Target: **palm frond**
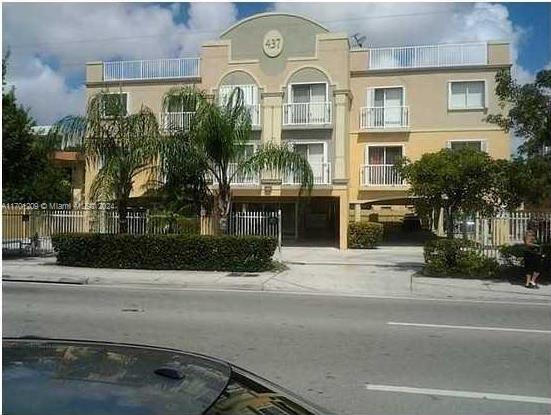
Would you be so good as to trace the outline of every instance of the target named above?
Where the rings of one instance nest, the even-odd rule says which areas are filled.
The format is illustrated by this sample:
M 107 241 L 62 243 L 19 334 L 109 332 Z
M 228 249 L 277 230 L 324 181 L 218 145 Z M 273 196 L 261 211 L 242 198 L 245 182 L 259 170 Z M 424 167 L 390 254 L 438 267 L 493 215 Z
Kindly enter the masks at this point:
M 61 150 L 72 149 L 79 149 L 83 148 L 83 144 L 87 134 L 88 121 L 86 116 L 71 115 L 65 117 L 53 124 L 52 127 L 48 133 L 47 138 L 51 142 L 53 147 Z

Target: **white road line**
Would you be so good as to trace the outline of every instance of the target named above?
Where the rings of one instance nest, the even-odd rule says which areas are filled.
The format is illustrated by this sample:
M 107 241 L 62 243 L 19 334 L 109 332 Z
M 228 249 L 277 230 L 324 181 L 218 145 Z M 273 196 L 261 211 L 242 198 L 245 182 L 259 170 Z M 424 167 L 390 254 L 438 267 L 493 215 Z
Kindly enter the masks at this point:
M 521 402 L 543 404 L 551 404 L 551 398 L 531 396 L 515 395 L 492 393 L 464 391 L 452 390 L 436 389 L 420 388 L 400 386 L 366 384 L 366 389 L 372 391 L 395 392 L 415 394 L 446 396 L 450 397 L 469 398 Z
M 401 326 L 425 327 L 432 328 L 437 328 L 460 329 L 471 330 L 494 331 L 517 332 L 525 333 L 546 334 L 551 334 L 551 331 L 547 330 L 527 329 L 496 327 L 472 326 L 447 325 L 435 324 L 414 323 L 398 322 L 387 322 L 388 325 Z

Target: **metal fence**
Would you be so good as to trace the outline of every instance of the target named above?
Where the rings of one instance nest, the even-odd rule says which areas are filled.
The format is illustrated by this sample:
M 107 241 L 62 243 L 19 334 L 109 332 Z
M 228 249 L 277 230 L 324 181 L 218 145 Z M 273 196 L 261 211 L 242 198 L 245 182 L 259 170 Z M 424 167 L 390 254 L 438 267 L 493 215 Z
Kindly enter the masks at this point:
M 12 254 L 23 255 L 44 255 L 54 252 L 51 240 L 52 235 L 63 233 L 117 233 L 119 228 L 119 216 L 116 211 L 108 210 L 48 210 L 14 209 L 2 209 L 2 253 L 8 255 Z M 163 215 L 153 214 L 146 210 L 127 211 L 128 234 L 149 234 L 188 233 L 190 226 L 195 227 L 198 234 L 200 229 L 199 218 L 187 218 L 188 223 L 177 223 L 171 215 Z
M 61 233 L 118 233 L 119 227 L 119 217 L 118 212 L 111 210 L 48 210 L 26 209 L 10 209 L 4 208 L 2 212 L 2 251 L 4 255 L 45 255 L 53 253 L 52 236 Z M 190 233 L 213 234 L 217 231 L 217 221 L 210 216 L 205 215 L 195 218 L 176 218 L 168 214 L 155 214 L 147 210 L 129 210 L 126 216 L 128 234 L 149 234 Z M 233 212 L 229 215 L 227 233 L 234 235 L 253 235 L 270 236 L 276 238 L 281 249 L 281 211 L 273 212 L 250 211 L 248 212 Z
M 123 61 L 103 62 L 103 81 L 128 80 L 166 79 L 171 78 L 191 78 L 200 76 L 200 58 L 167 58 L 163 59 Z
M 226 233 L 232 235 L 243 236 L 247 235 L 266 236 L 277 238 L 279 252 L 281 252 L 282 240 L 282 221 L 281 210 L 275 211 L 255 211 L 233 212 L 229 214 Z M 215 234 L 218 227 L 216 218 L 205 214 L 201 216 L 201 234 Z
M 443 44 L 419 46 L 394 47 L 374 48 L 369 49 L 369 64 L 368 69 L 372 70 L 383 69 L 418 68 L 458 66 L 481 65 L 486 65 L 488 60 L 487 53 L 487 45 L 484 41 L 474 43 L 448 44 Z
M 530 224 L 536 232 L 537 238 L 540 243 L 551 243 L 551 213 L 533 212 L 511 212 L 487 218 L 478 217 L 461 221 L 456 224 L 455 231 L 456 237 L 462 237 L 477 242 L 480 250 L 485 255 L 490 257 L 499 258 L 499 246 L 510 245 L 523 243 L 523 238 Z

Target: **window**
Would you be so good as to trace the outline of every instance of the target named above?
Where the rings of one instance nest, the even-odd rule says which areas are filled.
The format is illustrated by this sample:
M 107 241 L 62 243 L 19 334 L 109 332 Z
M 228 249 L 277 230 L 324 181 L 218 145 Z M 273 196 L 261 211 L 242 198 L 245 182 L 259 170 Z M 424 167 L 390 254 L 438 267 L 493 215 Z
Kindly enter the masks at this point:
M 291 102 L 294 103 L 327 102 L 326 93 L 326 83 L 314 83 L 312 84 L 298 84 L 292 85 L 291 92 Z
M 324 184 L 329 183 L 330 177 L 330 167 L 327 161 L 327 154 L 326 143 L 320 142 L 313 142 L 305 143 L 295 142 L 292 143 L 293 151 L 302 155 L 306 159 L 307 159 L 313 172 L 315 184 Z M 300 178 L 292 173 L 286 180 L 289 183 L 300 183 Z
M 176 96 L 170 96 L 167 104 L 168 108 L 167 109 L 169 113 L 173 113 L 194 112 L 195 110 L 195 103 L 190 100 L 186 100 L 182 97 Z
M 260 116 L 259 105 L 258 106 L 259 98 L 258 89 L 256 85 L 252 84 L 246 85 L 222 85 L 219 89 L 219 105 L 223 106 L 227 105 L 229 98 L 236 88 L 242 92 L 244 106 L 249 110 L 252 125 L 259 125 Z
M 369 165 L 394 165 L 402 155 L 402 146 L 368 146 L 367 148 L 368 152 L 367 156 Z
M 113 117 L 117 115 L 127 115 L 128 111 L 128 93 L 113 93 L 103 95 L 102 99 L 103 107 L 103 115 L 106 117 Z
M 453 150 L 458 150 L 466 148 L 470 148 L 475 149 L 481 151 L 486 151 L 486 145 L 485 141 L 481 140 L 452 140 L 448 142 L 447 147 Z
M 294 84 L 290 85 L 290 90 L 289 103 L 293 104 L 290 113 L 290 120 L 292 124 L 321 124 L 330 122 L 330 110 L 327 104 L 327 83 L 312 83 L 310 84 Z
M 232 93 L 236 89 L 240 89 L 243 95 L 243 103 L 246 105 L 258 105 L 258 89 L 256 85 L 222 85 L 219 89 L 219 101 L 220 105 L 226 105 L 228 100 Z
M 368 89 L 369 125 L 370 128 L 379 127 L 398 127 L 407 125 L 407 113 L 404 104 L 404 87 L 386 87 L 384 88 L 372 88 Z
M 486 107 L 485 98 L 485 81 L 452 81 L 449 85 L 449 109 L 480 109 Z

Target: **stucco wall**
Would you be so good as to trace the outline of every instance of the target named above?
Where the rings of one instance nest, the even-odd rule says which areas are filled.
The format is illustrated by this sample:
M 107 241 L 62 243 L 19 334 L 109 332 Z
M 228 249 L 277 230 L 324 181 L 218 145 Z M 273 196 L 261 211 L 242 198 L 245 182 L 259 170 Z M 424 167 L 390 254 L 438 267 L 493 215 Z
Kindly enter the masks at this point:
M 363 76 L 350 78 L 351 88 L 353 95 L 350 130 L 359 131 L 360 108 L 369 105 L 367 99 L 367 89 L 375 87 L 404 87 L 404 105 L 409 106 L 409 125 L 412 131 L 433 129 L 468 128 L 487 128 L 491 126 L 483 120 L 488 114 L 499 113 L 499 109 L 495 95 L 495 69 L 480 70 L 465 69 L 461 70 L 400 72 L 394 71 L 381 72 L 373 75 L 367 74 Z M 488 107 L 481 110 L 449 110 L 448 105 L 448 98 L 449 82 L 457 80 L 484 80 L 486 84 L 486 94 Z

